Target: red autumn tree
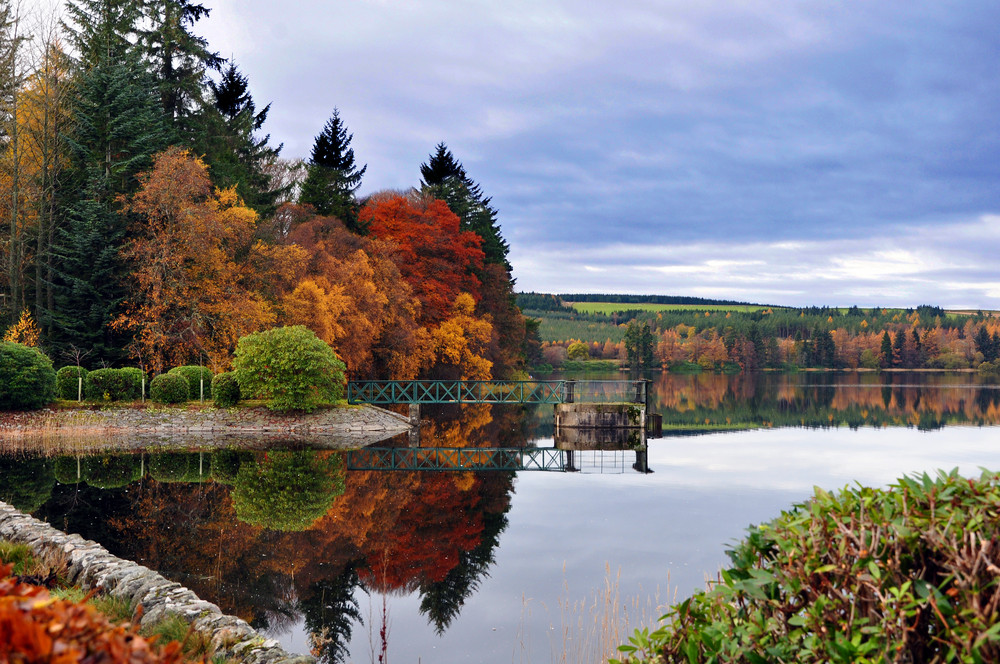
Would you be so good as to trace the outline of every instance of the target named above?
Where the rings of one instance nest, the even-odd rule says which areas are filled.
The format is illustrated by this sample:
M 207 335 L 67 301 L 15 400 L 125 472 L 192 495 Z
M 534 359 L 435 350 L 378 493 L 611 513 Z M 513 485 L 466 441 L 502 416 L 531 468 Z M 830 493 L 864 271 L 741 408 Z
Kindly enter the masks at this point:
M 404 279 L 410 284 L 422 305 L 422 324 L 432 327 L 447 318 L 459 293 L 468 292 L 479 302 L 481 283 L 476 273 L 482 269 L 484 258 L 480 237 L 474 233 L 460 230 L 460 220 L 443 201 L 391 194 L 375 197 L 361 210 L 360 221 L 374 237 L 390 242 L 393 247 L 392 258 Z

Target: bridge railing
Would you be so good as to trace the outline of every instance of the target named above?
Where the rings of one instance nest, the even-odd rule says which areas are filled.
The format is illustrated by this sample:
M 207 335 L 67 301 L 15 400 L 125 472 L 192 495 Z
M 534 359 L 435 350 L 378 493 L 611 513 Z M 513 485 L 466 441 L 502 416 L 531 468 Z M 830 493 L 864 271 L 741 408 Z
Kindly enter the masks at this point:
M 384 404 L 500 403 L 519 403 L 552 404 L 573 402 L 582 403 L 646 403 L 646 381 L 601 381 L 579 380 L 522 381 L 349 381 L 348 386 L 348 402 L 353 403 Z

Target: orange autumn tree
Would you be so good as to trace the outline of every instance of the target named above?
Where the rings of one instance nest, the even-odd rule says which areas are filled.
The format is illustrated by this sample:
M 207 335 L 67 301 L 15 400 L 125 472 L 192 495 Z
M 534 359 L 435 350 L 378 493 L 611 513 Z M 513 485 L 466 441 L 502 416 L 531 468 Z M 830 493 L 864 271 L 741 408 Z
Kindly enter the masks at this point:
M 373 197 L 360 213 L 360 221 L 374 237 L 390 242 L 393 248 L 391 256 L 402 276 L 412 287 L 422 306 L 421 321 L 427 328 L 436 325 L 446 318 L 460 292 L 470 293 L 475 302 L 479 302 L 481 282 L 475 274 L 482 270 L 484 259 L 481 238 L 473 232 L 461 230 L 459 219 L 443 201 L 415 196 L 404 196 L 392 193 Z
M 337 218 L 318 216 L 301 206 L 285 205 L 278 213 L 290 221 L 281 241 L 299 246 L 308 256 L 304 274 L 280 300 L 280 319 L 285 325 L 304 324 L 332 346 L 347 365 L 352 376 L 382 375 L 401 379 L 414 378 L 424 364 L 427 354 L 428 334 L 417 322 L 420 305 L 408 283 L 401 278 L 399 268 L 386 256 L 393 250 L 383 241 L 350 233 Z
M 290 247 L 277 250 L 253 239 L 258 215 L 240 200 L 234 189 L 214 189 L 205 164 L 183 149 L 173 147 L 155 156 L 153 169 L 140 177 L 142 187 L 125 207 L 136 219 L 133 228 L 133 240 L 123 251 L 124 256 L 134 267 L 131 294 L 125 304 L 125 312 L 114 321 L 114 327 L 136 333 L 130 350 L 134 356 L 155 371 L 189 362 L 203 353 L 215 367 L 228 367 L 232 350 L 240 337 L 270 326 L 276 320 L 271 306 L 253 287 L 263 278 L 249 266 L 294 263 L 303 259 L 301 249 Z

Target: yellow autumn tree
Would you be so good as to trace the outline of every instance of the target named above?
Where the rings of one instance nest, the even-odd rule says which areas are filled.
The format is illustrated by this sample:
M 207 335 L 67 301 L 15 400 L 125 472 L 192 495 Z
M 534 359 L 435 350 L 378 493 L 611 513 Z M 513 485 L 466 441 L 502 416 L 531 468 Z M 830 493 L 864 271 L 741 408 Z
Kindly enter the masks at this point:
M 32 347 L 38 347 L 40 340 L 40 330 L 37 326 L 32 316 L 28 310 L 24 309 L 21 313 L 19 320 L 6 331 L 3 337 L 3 342 L 12 342 Z
M 462 380 L 487 380 L 491 378 L 492 363 L 484 357 L 491 337 L 492 323 L 488 320 L 474 316 L 475 302 L 471 295 L 463 292 L 457 296 L 450 316 L 431 332 L 432 365 L 436 374 L 447 374 L 440 377 L 456 377 Z

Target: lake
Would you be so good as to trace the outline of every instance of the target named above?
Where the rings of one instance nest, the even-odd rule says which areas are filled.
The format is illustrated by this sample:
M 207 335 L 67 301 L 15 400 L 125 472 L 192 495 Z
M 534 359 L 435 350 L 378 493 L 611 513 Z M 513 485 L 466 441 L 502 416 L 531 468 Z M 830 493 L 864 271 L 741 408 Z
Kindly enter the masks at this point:
M 765 521 L 810 496 L 815 485 L 830 490 L 854 483 L 882 486 L 905 474 L 958 468 L 966 475 L 1000 467 L 1000 389 L 971 374 L 910 373 L 652 376 L 652 410 L 663 415 L 664 437 L 647 441 L 646 449 L 565 449 L 566 442 L 553 436 L 552 407 L 476 406 L 430 408 L 419 439 L 424 470 L 376 470 L 370 460 L 389 454 L 399 469 L 413 456 L 407 436 L 378 444 L 379 457 L 312 449 L 300 442 L 273 449 L 150 449 L 92 456 L 0 456 L 0 495 L 57 527 L 100 542 L 115 554 L 148 565 L 277 638 L 292 652 L 319 652 L 327 662 L 539 662 L 596 660 L 601 648 L 625 640 L 624 620 L 653 622 L 666 605 L 700 587 L 726 562 L 725 547 L 740 538 L 748 525 Z M 453 452 L 484 466 L 499 458 L 497 448 L 525 450 L 533 470 L 454 470 Z

